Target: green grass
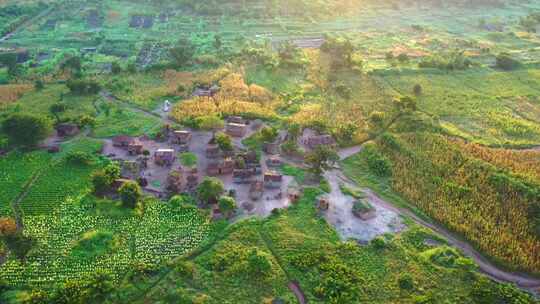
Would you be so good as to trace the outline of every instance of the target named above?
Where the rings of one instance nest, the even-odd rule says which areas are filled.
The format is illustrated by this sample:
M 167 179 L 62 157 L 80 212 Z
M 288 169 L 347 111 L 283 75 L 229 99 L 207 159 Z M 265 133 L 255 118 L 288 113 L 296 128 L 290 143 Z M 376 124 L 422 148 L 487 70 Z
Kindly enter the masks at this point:
M 110 112 L 109 117 L 104 113 L 102 113 L 97 117 L 96 124 L 93 130 L 93 135 L 100 138 L 111 137 L 118 135 L 138 136 L 146 134 L 152 135 L 160 129 L 163 124 L 159 118 L 138 112 L 122 107 Z
M 165 273 L 161 270 L 154 278 L 148 278 L 138 288 L 151 288 L 143 300 L 153 302 L 167 295 L 173 297 L 181 295 L 190 301 L 203 298 L 209 303 L 259 303 L 279 298 L 296 303 L 286 284 L 291 281 L 298 282 L 309 303 L 333 303 L 326 298 L 328 291 L 324 286 L 339 286 L 352 297 L 348 297 L 339 292 L 335 295 L 343 297 L 334 303 L 413 303 L 435 302 L 439 299 L 445 299 L 452 303 L 476 303 L 479 299 L 472 291 L 480 285 L 487 294 L 500 296 L 496 290 L 502 286 L 488 280 L 476 271 L 473 263 L 454 249 L 447 255 L 445 241 L 430 231 L 413 224 L 403 233 L 396 235 L 386 235 L 379 241 L 363 247 L 351 242 L 341 242 L 337 234 L 323 219 L 318 217 L 314 202 L 321 193 L 319 189 L 311 188 L 306 190 L 302 199 L 287 210 L 283 210 L 263 220 L 244 220 L 227 228 L 224 238 L 196 256 L 171 263 Z M 254 248 L 266 255 L 271 264 L 270 270 L 262 278 L 250 272 L 245 254 Z M 531 299 L 513 288 L 505 286 L 512 298 L 521 297 L 527 302 Z M 413 286 L 403 290 L 401 282 L 406 274 L 410 277 Z M 357 283 L 343 285 L 345 278 L 350 278 Z M 331 285 L 325 283 L 330 275 L 335 279 Z M 441 245 L 426 245 L 426 240 L 437 242 Z
M 179 158 L 182 165 L 182 166 L 189 167 L 194 167 L 196 166 L 198 161 L 197 159 L 197 155 L 193 153 L 189 152 L 185 152 L 180 154 Z
M 284 175 L 292 176 L 296 179 L 294 180 L 300 184 L 302 184 L 303 183 L 306 177 L 306 173 L 303 169 L 289 165 L 285 164 L 286 165 L 282 165 L 281 170 Z

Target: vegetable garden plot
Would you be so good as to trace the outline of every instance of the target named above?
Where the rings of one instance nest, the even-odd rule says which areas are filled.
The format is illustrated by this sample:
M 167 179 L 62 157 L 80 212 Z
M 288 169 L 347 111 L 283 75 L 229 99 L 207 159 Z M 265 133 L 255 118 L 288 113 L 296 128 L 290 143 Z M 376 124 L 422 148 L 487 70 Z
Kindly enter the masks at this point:
M 7 157 L 0 158 L 0 189 L 3 189 L 0 192 L 0 216 L 11 213 L 10 204 L 21 192 L 28 181 L 29 181 L 33 174 L 49 163 L 51 157 L 45 152 L 39 151 L 25 154 L 17 152 L 13 152 L 6 156 Z
M 112 217 L 104 215 L 96 215 L 88 206 L 92 204 L 81 204 L 82 197 L 63 201 L 53 214 L 45 216 L 25 216 L 25 232 L 37 240 L 37 244 L 24 265 L 12 258 L 0 268 L 0 278 L 15 286 L 30 283 L 42 286 L 84 276 L 101 269 L 111 271 L 118 279 L 134 263 L 144 263 L 148 265 L 156 265 L 194 249 L 207 239 L 211 231 L 210 221 L 195 208 L 181 208 L 175 209 L 161 202 L 148 200 L 145 214 L 141 217 L 128 213 L 122 217 Z M 97 230 L 111 232 L 114 236 L 115 244 L 104 253 L 95 257 L 82 257 L 73 253 L 74 246 L 84 233 Z M 92 196 L 87 200 L 95 200 Z
M 25 215 L 42 215 L 49 214 L 62 202 L 67 198 L 76 196 L 87 190 L 90 185 L 90 176 L 93 170 L 97 168 L 97 165 L 73 165 L 64 160 L 52 165 L 49 169 L 44 172 L 34 184 L 26 196 L 21 202 L 21 207 Z

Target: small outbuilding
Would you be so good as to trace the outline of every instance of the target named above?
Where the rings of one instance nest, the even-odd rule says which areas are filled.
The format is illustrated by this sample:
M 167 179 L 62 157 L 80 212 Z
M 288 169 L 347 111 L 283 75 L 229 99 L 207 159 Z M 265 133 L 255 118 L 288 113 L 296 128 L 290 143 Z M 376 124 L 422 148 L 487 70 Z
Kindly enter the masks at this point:
M 128 149 L 128 154 L 133 155 L 141 155 L 143 152 L 144 147 L 142 143 L 137 139 L 133 139 L 133 141 L 132 142 L 128 144 L 127 151 Z
M 269 171 L 264 174 L 264 184 L 265 188 L 275 189 L 281 187 L 283 180 L 283 175 L 273 171 Z
M 124 135 L 120 135 L 115 137 L 112 139 L 113 146 L 118 147 L 126 148 L 135 140 L 132 137 Z
M 253 174 L 251 170 L 247 169 L 234 169 L 233 172 L 233 179 L 234 183 L 241 184 L 246 184 L 251 183 Z
M 174 149 L 158 149 L 154 154 L 154 159 L 156 164 L 163 166 L 165 165 L 167 166 L 171 166 L 174 162 L 176 158 Z
M 269 167 L 279 167 L 281 166 L 283 162 L 282 161 L 279 157 L 275 156 L 273 156 L 266 159 L 266 165 Z
M 247 131 L 247 125 L 243 124 L 233 123 L 227 123 L 226 128 L 226 133 L 231 136 L 234 137 L 244 137 Z
M 180 131 L 174 131 L 173 134 L 173 143 L 181 145 L 185 145 L 189 144 L 192 138 L 192 136 L 191 132 L 183 130 L 178 130 Z

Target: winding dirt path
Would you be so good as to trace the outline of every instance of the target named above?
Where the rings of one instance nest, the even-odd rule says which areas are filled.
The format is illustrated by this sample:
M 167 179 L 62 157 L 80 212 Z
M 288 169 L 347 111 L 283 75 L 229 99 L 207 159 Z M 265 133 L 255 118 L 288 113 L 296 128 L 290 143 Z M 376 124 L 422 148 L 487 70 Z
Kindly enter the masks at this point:
M 531 276 L 523 273 L 506 271 L 495 265 L 484 256 L 477 250 L 467 242 L 463 240 L 442 226 L 425 220 L 421 218 L 408 209 L 398 207 L 386 201 L 373 191 L 367 188 L 363 188 L 362 190 L 370 201 L 383 207 L 410 218 L 419 224 L 430 229 L 444 237 L 450 245 L 458 248 L 467 256 L 473 259 L 478 266 L 480 271 L 492 279 L 499 282 L 504 282 L 515 283 L 518 287 L 538 295 L 538 289 L 540 289 L 540 279 Z M 357 185 L 342 173 L 338 177 L 341 181 L 352 187 Z

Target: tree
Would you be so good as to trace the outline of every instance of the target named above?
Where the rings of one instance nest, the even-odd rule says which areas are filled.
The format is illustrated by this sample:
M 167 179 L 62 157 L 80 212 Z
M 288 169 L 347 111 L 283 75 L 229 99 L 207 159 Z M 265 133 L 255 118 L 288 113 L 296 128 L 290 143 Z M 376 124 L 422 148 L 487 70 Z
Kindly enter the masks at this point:
M 49 107 L 49 111 L 55 118 L 57 123 L 60 123 L 60 119 L 59 114 L 65 112 L 67 108 L 65 104 L 61 103 L 54 103 Z
M 263 142 L 268 143 L 274 142 L 278 135 L 278 131 L 276 128 L 272 127 L 264 126 L 260 131 L 260 137 Z
M 247 257 L 248 264 L 250 271 L 258 275 L 264 275 L 271 271 L 272 265 L 269 258 L 267 254 L 255 248 L 253 248 L 249 253 Z
M 77 120 L 77 124 L 82 128 L 87 126 L 92 127 L 96 124 L 96 118 L 93 117 L 88 115 L 81 115 Z
M 104 170 L 98 170 L 94 172 L 93 172 L 91 176 L 91 181 L 93 186 L 94 192 L 97 195 L 101 195 L 105 193 L 110 190 L 110 188 L 111 184 L 109 179 L 105 173 Z
M 30 147 L 34 146 L 49 135 L 52 130 L 50 121 L 44 117 L 31 114 L 16 113 L 12 115 L 3 122 L 2 127 L 3 132 L 7 135 L 10 144 Z
M 36 242 L 31 238 L 26 236 L 19 232 L 11 235 L 6 235 L 2 236 L 2 240 L 10 252 L 15 255 L 20 261 L 24 262 L 28 254 L 33 247 Z
M 327 146 L 319 146 L 306 155 L 305 161 L 310 168 L 311 172 L 318 176 L 321 176 L 323 172 L 331 168 L 339 159 L 337 152 L 333 149 Z
M 206 177 L 203 181 L 197 188 L 197 197 L 201 202 L 208 203 L 216 203 L 218 198 L 224 191 L 224 186 L 221 180 L 213 177 Z
M 398 112 L 401 113 L 408 113 L 416 111 L 416 100 L 408 96 L 404 96 L 394 100 L 394 105 Z
M 134 209 L 137 205 L 137 204 L 141 199 L 143 194 L 140 186 L 136 182 L 132 181 L 128 181 L 121 186 L 118 191 L 120 195 L 121 200 L 124 206 L 130 208 Z
M 413 88 L 413 92 L 415 96 L 419 96 L 422 95 L 422 90 L 423 92 L 422 86 L 420 84 L 416 84 Z
M 195 48 L 190 40 L 184 38 L 179 40 L 176 46 L 170 49 L 169 52 L 176 66 L 179 67 L 185 66 L 186 64 L 190 62 L 195 53 Z
M 222 40 L 220 35 L 215 35 L 214 37 L 213 46 L 216 50 L 220 50 L 222 46 Z
M 112 74 L 118 74 L 122 73 L 122 69 L 119 63 L 117 62 L 112 62 L 111 66 L 111 70 Z
M 224 126 L 224 121 L 220 118 L 217 116 L 213 115 L 209 115 L 207 116 L 203 116 L 198 118 L 197 120 L 198 124 L 201 129 L 215 132 L 215 131 L 223 128 Z
M 219 200 L 218 202 L 219 210 L 228 217 L 229 216 L 233 213 L 236 208 L 236 203 L 235 199 L 229 196 L 222 196 Z
M 354 47 L 350 41 L 350 40 L 343 38 L 328 38 L 321 47 L 321 51 L 329 55 L 332 62 L 331 66 L 334 70 L 345 67 L 352 67 L 352 56 L 354 52 Z
M 75 56 L 68 59 L 61 65 L 61 70 L 64 71 L 69 70 L 71 74 L 77 77 L 77 78 L 81 76 L 82 70 L 82 65 L 80 57 Z
M 5 52 L 7 53 L 0 54 L 0 63 L 8 68 L 8 75 L 13 76 L 17 74 L 18 67 L 17 64 L 17 54 L 14 52 Z
M 232 151 L 233 149 L 232 140 L 230 136 L 224 133 L 220 132 L 216 134 L 215 139 L 217 144 L 222 151 Z
M 38 79 L 38 80 L 35 81 L 34 86 L 35 90 L 39 91 L 43 89 L 44 87 L 44 83 L 43 81 Z
M 520 62 L 514 59 L 507 53 L 500 53 L 496 58 L 496 66 L 501 69 L 506 70 L 512 70 L 518 68 L 520 64 Z
M 4 218 L 0 218 L 0 237 L 11 236 L 15 235 L 17 232 L 17 226 L 16 221 L 12 218 L 6 217 L 2 217 Z

